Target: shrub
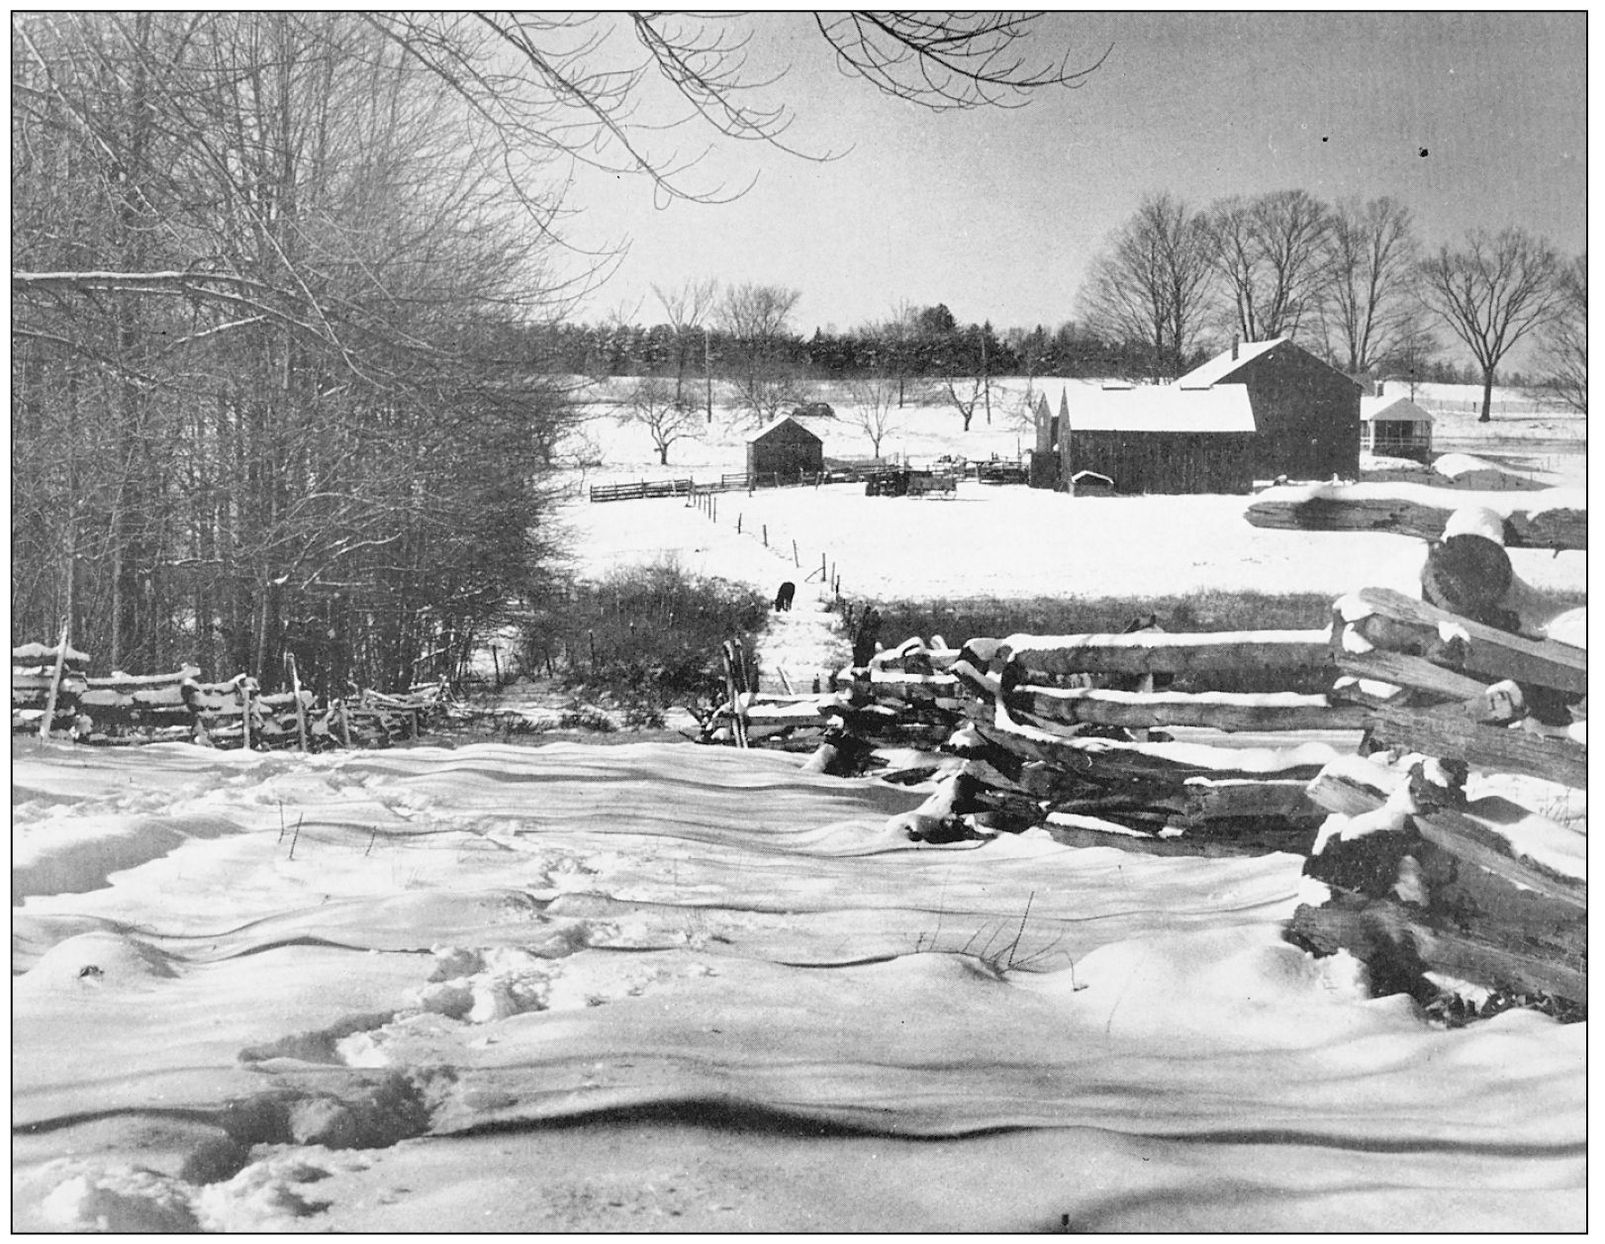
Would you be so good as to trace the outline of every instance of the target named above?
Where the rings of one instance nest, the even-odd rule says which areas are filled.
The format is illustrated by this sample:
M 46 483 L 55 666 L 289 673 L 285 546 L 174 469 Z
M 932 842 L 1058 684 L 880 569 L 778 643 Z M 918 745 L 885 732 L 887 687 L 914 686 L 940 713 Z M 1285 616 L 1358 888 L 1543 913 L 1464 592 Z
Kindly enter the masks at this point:
M 661 709 L 673 703 L 692 703 L 722 693 L 721 644 L 739 636 L 748 652 L 753 650 L 753 634 L 762 629 L 768 614 L 768 599 L 754 588 L 720 579 L 689 575 L 673 562 L 618 571 L 597 583 L 571 583 L 564 593 L 539 603 L 524 637 L 531 668 L 539 668 L 547 656 L 566 685 L 609 694 L 644 723 L 661 723 Z

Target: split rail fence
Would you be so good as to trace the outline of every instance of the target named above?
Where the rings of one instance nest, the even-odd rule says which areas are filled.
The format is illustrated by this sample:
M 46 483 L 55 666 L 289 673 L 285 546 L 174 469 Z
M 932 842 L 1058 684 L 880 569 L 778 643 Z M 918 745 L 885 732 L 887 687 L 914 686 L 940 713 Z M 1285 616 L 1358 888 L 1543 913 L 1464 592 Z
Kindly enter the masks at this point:
M 69 647 L 64 636 L 54 648 L 33 642 L 13 648 L 12 685 L 12 731 L 105 746 L 182 740 L 222 748 L 321 750 L 336 746 L 382 746 L 397 740 L 416 738 L 445 713 L 449 697 L 443 683 L 419 685 L 402 697 L 366 690 L 324 703 L 301 687 L 289 661 L 292 691 L 263 695 L 257 679 L 243 673 L 223 682 L 201 682 L 198 666 L 153 675 L 89 677 L 90 656 Z
M 728 696 L 703 719 L 703 741 L 811 750 L 810 769 L 847 775 L 871 768 L 877 748 L 896 748 L 902 763 L 877 775 L 892 782 L 935 781 L 926 803 L 895 821 L 914 840 L 948 842 L 1037 826 L 1061 842 L 1169 854 L 1299 853 L 1328 897 L 1301 904 L 1289 926 L 1289 939 L 1320 954 L 1346 948 L 1368 964 L 1378 993 L 1403 989 L 1454 1019 L 1514 1004 L 1535 1004 L 1567 1019 L 1586 1013 L 1586 838 L 1571 822 L 1576 793 L 1586 791 L 1586 651 L 1566 643 L 1498 628 L 1390 590 L 1367 589 L 1334 602 L 1331 624 L 1321 629 L 1180 634 L 1151 629 L 1122 634 L 972 638 L 958 646 L 916 637 L 833 674 L 822 694 L 761 695 L 733 675 Z M 1507 514 L 1507 530 L 1554 548 L 1576 548 L 1580 530 L 1565 513 L 1529 508 Z M 1394 529 L 1440 537 L 1452 512 L 1415 504 L 1389 510 Z M 1225 692 L 1203 689 L 1226 678 L 1226 685 L 1322 686 L 1324 691 Z M 1314 512 L 1324 528 L 1354 529 L 1359 521 L 1341 505 Z M 1250 520 L 1309 528 L 1310 509 L 1288 525 L 1282 511 L 1254 508 Z

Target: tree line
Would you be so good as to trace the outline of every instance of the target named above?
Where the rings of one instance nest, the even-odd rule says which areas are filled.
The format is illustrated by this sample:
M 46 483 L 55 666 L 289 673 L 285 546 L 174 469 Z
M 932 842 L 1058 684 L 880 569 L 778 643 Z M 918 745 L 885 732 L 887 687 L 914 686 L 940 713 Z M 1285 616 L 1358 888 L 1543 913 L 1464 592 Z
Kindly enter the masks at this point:
M 771 414 L 802 379 L 937 378 L 954 390 L 958 378 L 1049 375 L 1162 380 L 1176 377 L 1232 339 L 1255 341 L 1288 335 L 1348 374 L 1483 384 L 1482 418 L 1488 419 L 1496 371 L 1522 339 L 1537 336 L 1539 381 L 1580 412 L 1586 412 L 1586 254 L 1565 260 L 1547 242 L 1518 228 L 1472 231 L 1459 245 L 1423 252 L 1409 207 L 1390 197 L 1325 204 L 1302 190 L 1249 197 L 1232 196 L 1197 211 L 1169 193 L 1151 194 L 1111 236 L 1092 263 L 1076 300 L 1077 317 L 1055 327 L 995 329 L 990 322 L 960 324 L 946 304 L 895 307 L 885 318 L 842 332 L 800 334 L 789 321 L 799 290 L 746 283 L 720 293 L 714 282 L 689 282 L 673 291 L 655 290 L 665 318 L 644 326 L 618 314 L 602 324 L 554 323 L 530 331 L 531 357 L 552 370 L 597 376 L 674 376 L 679 401 L 687 374 L 736 378 L 750 410 Z M 758 303 L 771 309 L 762 333 L 755 334 L 739 309 Z M 1458 367 L 1446 355 L 1446 340 L 1463 346 L 1473 364 Z

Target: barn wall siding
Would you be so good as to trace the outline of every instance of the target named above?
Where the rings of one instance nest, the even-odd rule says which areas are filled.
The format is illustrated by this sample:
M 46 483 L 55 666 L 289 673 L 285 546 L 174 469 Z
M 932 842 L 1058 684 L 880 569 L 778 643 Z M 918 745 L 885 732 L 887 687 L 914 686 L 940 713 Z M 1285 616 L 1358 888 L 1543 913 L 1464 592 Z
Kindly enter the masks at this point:
M 1070 429 L 1061 476 L 1067 480 L 1076 472 L 1090 470 L 1111 477 L 1119 494 L 1247 494 L 1252 490 L 1255 434 L 1244 433 L 1138 432 Z
M 1231 379 L 1247 385 L 1259 435 L 1253 464 L 1261 479 L 1284 474 L 1294 479 L 1324 479 L 1334 475 L 1357 479 L 1361 438 L 1359 386 L 1300 348 L 1284 346 L 1250 362 Z

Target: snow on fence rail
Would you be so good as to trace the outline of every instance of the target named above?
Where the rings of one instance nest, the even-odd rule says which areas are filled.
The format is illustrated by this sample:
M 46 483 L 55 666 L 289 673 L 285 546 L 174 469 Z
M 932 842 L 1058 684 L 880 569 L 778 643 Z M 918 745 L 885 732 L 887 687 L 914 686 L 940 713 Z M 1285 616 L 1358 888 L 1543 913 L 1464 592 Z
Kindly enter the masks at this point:
M 1334 531 L 1382 531 L 1432 540 L 1442 537 L 1450 517 L 1458 510 L 1475 507 L 1493 512 L 1504 521 L 1503 543 L 1508 547 L 1575 550 L 1587 549 L 1586 496 L 1582 489 L 1550 489 L 1539 492 L 1471 492 L 1389 482 L 1383 483 L 1302 485 L 1267 489 L 1246 510 L 1249 523 L 1262 528 Z
M 1568 1019 L 1586 1013 L 1584 835 L 1503 797 L 1468 797 L 1469 773 L 1538 777 L 1555 789 L 1587 789 L 1583 726 L 1554 725 L 1556 711 L 1575 714 L 1586 690 L 1586 653 L 1563 642 L 1517 636 L 1388 591 L 1368 590 L 1335 603 L 1331 629 L 1183 634 L 1146 630 L 1126 634 L 973 638 L 959 647 L 915 637 L 834 674 L 824 695 L 762 696 L 736 682 L 703 720 L 702 740 L 813 750 L 807 768 L 849 775 L 870 768 L 876 747 L 895 747 L 896 766 L 878 774 L 892 782 L 936 782 L 925 804 L 894 821 L 913 840 L 943 842 L 1038 826 L 1060 842 L 1174 854 L 1303 853 L 1329 898 L 1300 906 L 1287 935 L 1318 954 L 1346 948 L 1370 964 L 1379 993 L 1403 989 L 1454 1018 L 1525 1001 Z M 1155 685 L 1166 678 L 1241 671 L 1306 682 L 1313 672 L 1331 681 L 1326 694 L 1185 692 Z
M 118 672 L 106 677 L 88 677 L 89 656 L 61 645 L 52 649 L 33 642 L 13 648 L 12 732 L 38 732 L 42 738 L 63 737 L 90 744 L 123 744 L 186 740 L 216 747 L 320 749 L 337 745 L 382 745 L 398 738 L 416 738 L 446 702 L 441 684 L 416 687 L 408 696 L 388 696 L 369 690 L 320 706 L 312 692 L 300 688 L 264 696 L 256 679 L 243 673 L 223 682 L 200 683 L 200 669 L 189 664 L 173 672 L 136 676 Z

